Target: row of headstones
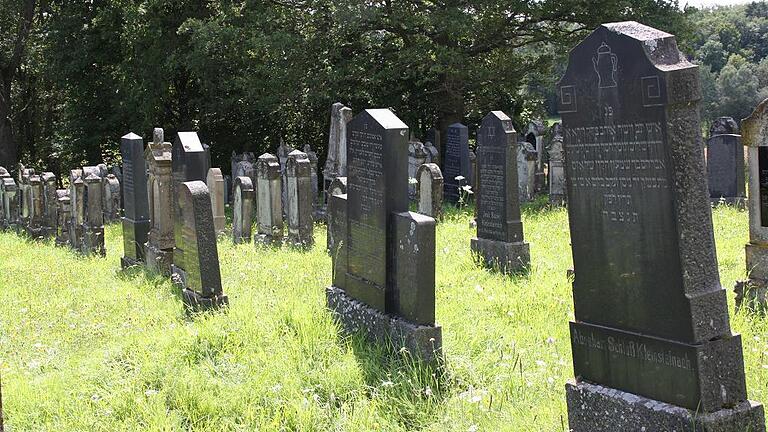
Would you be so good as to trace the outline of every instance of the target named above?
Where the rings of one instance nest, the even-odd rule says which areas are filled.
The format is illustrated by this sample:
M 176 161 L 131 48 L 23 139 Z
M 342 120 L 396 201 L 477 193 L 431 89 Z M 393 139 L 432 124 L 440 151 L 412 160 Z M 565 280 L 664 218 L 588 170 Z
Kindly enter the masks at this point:
M 57 245 L 70 247 L 85 254 L 95 253 L 104 256 L 106 252 L 104 246 L 103 229 L 104 221 L 119 218 L 121 195 L 119 179 L 113 174 L 107 174 L 106 165 L 84 167 L 70 172 L 69 189 L 57 189 L 57 179 L 53 173 L 47 171 L 38 176 L 33 169 L 18 165 L 18 183 L 13 179 L 5 168 L 0 167 L 0 228 L 10 229 L 34 239 L 55 238 Z

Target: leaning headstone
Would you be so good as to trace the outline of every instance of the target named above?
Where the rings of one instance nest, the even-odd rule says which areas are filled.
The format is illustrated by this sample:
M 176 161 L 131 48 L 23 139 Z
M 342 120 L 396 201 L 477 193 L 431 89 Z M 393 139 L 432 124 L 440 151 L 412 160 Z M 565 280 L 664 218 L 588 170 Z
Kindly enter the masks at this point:
M 257 183 L 256 187 L 257 213 L 257 225 L 258 231 L 255 240 L 263 244 L 281 244 L 283 235 L 283 217 L 281 191 L 282 190 L 279 160 L 273 155 L 266 153 L 257 158 Z
M 69 230 L 71 214 L 71 207 L 70 190 L 66 189 L 61 189 L 56 191 L 57 201 L 57 214 L 58 218 L 57 225 L 57 230 L 55 238 L 55 242 L 57 246 L 65 246 L 69 244 L 70 238 Z
M 174 224 L 181 225 L 174 231 L 182 233 L 183 241 L 178 241 L 174 253 L 182 247 L 183 267 L 175 262 L 172 266 L 172 279 L 182 290 L 183 301 L 190 310 L 205 310 L 227 305 L 229 299 L 223 294 L 217 246 L 217 237 L 213 222 L 213 216 L 208 188 L 203 181 L 182 182 L 179 188 L 179 214 Z
M 526 141 L 521 141 L 518 143 L 517 164 L 518 185 L 519 191 L 519 198 L 521 202 L 526 202 L 532 200 L 535 194 L 535 175 L 537 154 L 532 144 Z
M 102 204 L 102 198 L 103 186 L 101 178 L 92 172 L 84 179 L 85 183 L 85 215 L 83 229 L 83 239 L 81 247 L 82 253 L 86 255 L 95 254 L 106 256 L 104 232 L 104 214 Z
M 28 191 L 29 195 L 28 224 L 26 227 L 26 234 L 33 239 L 39 239 L 43 237 L 43 225 L 45 218 L 45 201 L 44 186 L 40 175 L 30 175 L 27 181 L 29 186 Z
M 253 217 L 255 194 L 253 184 L 249 176 L 240 176 L 235 179 L 235 192 L 233 206 L 233 242 L 236 244 L 250 242 L 252 234 Z
M 569 326 L 575 379 L 566 385 L 569 426 L 573 432 L 658 431 L 766 431 L 762 405 L 747 401 L 741 338 L 730 329 L 726 294 L 719 281 L 710 205 L 706 184 L 698 105 L 701 98 L 698 69 L 679 52 L 674 36 L 635 22 L 603 24 L 571 51 L 568 69 L 558 85 L 563 126 L 571 240 L 575 270 L 573 283 L 574 319 Z
M 441 356 L 442 334 L 434 319 L 435 220 L 426 216 L 409 212 L 407 189 L 408 127 L 388 109 L 368 109 L 357 116 L 348 124 L 348 195 L 331 195 L 329 211 L 333 229 L 339 216 L 346 216 L 346 229 L 335 233 L 336 250 L 331 251 L 333 258 L 333 285 L 326 290 L 328 306 L 337 317 L 346 333 L 360 332 L 368 339 L 392 344 L 396 349 L 405 348 L 416 358 L 430 361 Z
M 741 206 L 745 204 L 746 193 L 745 189 L 744 148 L 741 143 L 741 137 L 738 133 L 738 126 L 732 117 L 720 117 L 715 121 L 710 129 L 710 137 L 707 143 L 707 158 L 706 163 L 710 198 L 715 203 L 722 201 Z
M 41 175 L 44 191 L 44 213 L 42 235 L 47 238 L 54 237 L 57 231 L 58 215 L 57 190 L 57 181 L 55 175 L 51 172 L 45 172 Z
M 220 168 L 211 168 L 208 170 L 206 182 L 210 193 L 214 221 L 214 225 L 217 235 L 225 232 L 226 228 L 225 203 L 224 192 L 225 188 L 223 175 Z
M 470 158 L 470 154 L 468 140 L 468 129 L 464 124 L 456 123 L 449 126 L 447 131 L 446 138 L 445 160 L 443 165 L 445 190 L 444 193 L 446 200 L 452 203 L 458 203 L 460 195 L 460 188 L 470 182 L 471 175 Z M 463 181 L 457 180 L 457 177 L 464 177 Z
M 336 177 L 330 185 L 328 189 L 329 197 L 336 195 L 344 195 L 343 207 L 344 215 L 341 214 L 341 207 L 337 204 L 335 210 L 331 210 L 331 198 L 329 198 L 329 206 L 327 217 L 327 252 L 333 255 L 333 251 L 336 251 L 338 245 L 337 240 L 344 237 L 343 233 L 346 232 L 346 212 L 347 177 Z
M 2 182 L 4 219 L 4 229 L 16 231 L 18 222 L 18 216 L 19 212 L 17 195 L 18 191 L 18 187 L 15 181 L 12 177 L 0 178 L 0 182 Z
M 760 103 L 751 115 L 742 121 L 743 143 L 747 148 L 749 175 L 749 191 L 748 198 L 749 220 L 749 242 L 745 248 L 748 279 L 737 283 L 735 287 L 737 308 L 745 307 L 762 312 L 768 311 L 768 99 Z
M 129 133 L 121 138 L 121 153 L 123 164 L 123 180 L 122 184 L 124 215 L 122 219 L 122 229 L 124 252 L 121 262 L 122 269 L 145 261 L 145 247 L 150 229 L 149 190 L 152 185 L 148 184 L 147 168 L 143 138 L 133 133 Z
M 155 128 L 153 134 L 153 142 L 149 144 L 145 152 L 145 159 L 148 166 L 148 174 L 147 187 L 148 195 L 150 228 L 145 250 L 147 268 L 169 276 L 173 259 L 173 249 L 175 244 L 173 220 L 172 169 L 172 147 L 170 143 L 164 141 L 164 131 L 160 128 Z M 126 206 L 126 215 L 129 210 Z
M 417 175 L 419 190 L 418 212 L 431 217 L 437 221 L 442 218 L 442 205 L 443 199 L 444 181 L 442 173 L 438 165 L 434 163 L 423 164 L 418 170 Z
M 208 156 L 196 132 L 178 132 L 177 136 L 173 143 L 172 150 L 172 161 L 173 181 L 172 194 L 173 200 L 174 234 L 175 244 L 173 258 L 173 263 L 181 268 L 185 266 L 183 253 L 186 249 L 182 243 L 185 238 L 181 230 L 184 226 L 176 221 L 180 211 L 180 204 L 182 184 L 191 181 L 201 181 L 205 182 L 208 171 Z
M 550 143 L 549 150 L 548 182 L 549 184 L 549 203 L 556 205 L 562 205 L 566 200 L 566 180 L 564 162 L 563 138 L 561 134 L 557 134 L 552 139 Z
M 287 207 L 285 211 L 287 216 L 287 240 L 290 245 L 301 248 L 309 248 L 314 244 L 313 229 L 313 206 L 311 178 L 311 164 L 307 154 L 296 150 L 289 154 L 286 166 L 287 190 Z
M 477 152 L 480 192 L 477 198 L 477 237 L 471 239 L 471 249 L 486 266 L 496 268 L 503 273 L 513 273 L 527 268 L 530 262 L 529 245 L 524 240 L 520 210 L 516 163 L 518 154 L 517 137 L 510 118 L 502 111 L 492 111 L 483 119 L 477 135 L 478 147 Z

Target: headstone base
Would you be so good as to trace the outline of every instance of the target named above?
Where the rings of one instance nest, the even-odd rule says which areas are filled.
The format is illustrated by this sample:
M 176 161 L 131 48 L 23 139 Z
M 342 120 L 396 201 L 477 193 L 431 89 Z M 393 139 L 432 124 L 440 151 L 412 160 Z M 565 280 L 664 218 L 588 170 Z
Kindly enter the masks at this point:
M 381 342 L 390 344 L 393 349 L 397 350 L 404 346 L 414 358 L 427 362 L 441 361 L 442 355 L 442 330 L 440 326 L 427 326 L 411 323 L 401 318 L 385 314 L 363 303 L 348 296 L 343 289 L 333 286 L 326 288 L 327 305 L 341 324 L 344 332 L 348 334 L 363 332 L 368 340 Z
M 711 198 L 711 204 L 714 206 L 721 205 L 725 204 L 726 205 L 732 206 L 742 210 L 747 208 L 747 198 L 741 197 L 723 197 L 719 198 Z
M 162 250 L 148 244 L 145 249 L 146 263 L 148 269 L 156 271 L 166 276 L 170 276 L 173 256 L 173 249 Z
M 479 256 L 485 266 L 496 269 L 503 273 L 508 274 L 523 271 L 530 265 L 530 255 L 529 244 L 524 242 L 511 243 L 481 238 L 471 238 L 471 250 Z
M 724 409 L 710 413 L 698 413 L 690 410 L 618 390 L 585 382 L 569 381 L 566 385 L 566 392 L 569 426 L 571 432 L 660 432 L 665 431 L 688 432 L 766 432 L 762 404 L 750 401 L 741 402 L 731 409 Z
M 768 281 L 756 279 L 747 279 L 749 280 L 737 281 L 734 290 L 736 297 L 736 310 L 746 307 L 751 310 L 764 313 L 768 311 Z
M 210 297 L 206 297 L 191 289 L 187 288 L 187 280 L 186 271 L 171 264 L 172 282 L 180 288 L 182 292 L 182 298 L 183 302 L 188 309 L 194 311 L 203 311 L 221 308 L 228 305 L 228 297 L 225 295 Z

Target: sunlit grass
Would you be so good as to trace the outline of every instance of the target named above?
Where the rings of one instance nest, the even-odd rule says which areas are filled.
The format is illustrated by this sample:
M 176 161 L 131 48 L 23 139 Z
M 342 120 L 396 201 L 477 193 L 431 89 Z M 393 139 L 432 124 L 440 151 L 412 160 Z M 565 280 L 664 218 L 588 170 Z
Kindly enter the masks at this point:
M 0 368 L 8 430 L 15 431 L 408 431 L 564 431 L 567 425 L 563 385 L 572 374 L 567 321 L 572 318 L 571 290 L 565 271 L 572 266 L 566 210 L 548 208 L 542 201 L 524 207 L 525 239 L 531 243 L 532 268 L 528 275 L 507 277 L 475 267 L 470 254 L 470 211 L 450 210 L 438 228 L 437 261 L 437 319 L 443 328 L 445 364 L 440 370 L 425 369 L 401 354 L 390 355 L 357 339 L 342 339 L 325 306 L 324 288 L 331 281 L 331 261 L 325 253 L 325 228 L 316 226 L 316 247 L 307 252 L 232 244 L 227 236 L 218 241 L 223 284 L 232 306 L 226 311 L 187 317 L 178 295 L 167 279 L 138 269 L 120 272 L 122 245 L 118 224 L 107 227 L 108 258 L 82 258 L 65 249 L 25 241 L 12 234 L 0 234 Z M 745 276 L 743 247 L 747 237 L 747 213 L 723 206 L 714 212 L 721 277 L 733 309 L 732 282 Z M 741 313 L 732 316 L 732 328 L 743 335 L 750 398 L 768 401 L 768 327 L 766 319 Z

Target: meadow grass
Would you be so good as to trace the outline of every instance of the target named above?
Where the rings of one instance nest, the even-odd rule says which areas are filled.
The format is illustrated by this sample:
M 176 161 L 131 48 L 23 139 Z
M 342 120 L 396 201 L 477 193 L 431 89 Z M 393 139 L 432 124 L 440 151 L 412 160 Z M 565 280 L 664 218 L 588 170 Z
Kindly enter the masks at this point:
M 531 244 L 532 264 L 530 274 L 508 277 L 475 266 L 469 250 L 471 210 L 449 210 L 437 229 L 437 320 L 443 328 L 445 364 L 434 371 L 413 362 L 406 353 L 390 354 L 355 337 L 343 338 L 325 306 L 324 289 L 331 281 L 331 262 L 325 251 L 325 227 L 315 226 L 316 247 L 307 252 L 233 244 L 227 236 L 218 240 L 223 286 L 232 304 L 226 311 L 188 316 L 169 279 L 137 269 L 120 271 L 121 230 L 117 223 L 106 228 L 108 258 L 83 258 L 66 249 L 28 241 L 9 233 L 0 234 L 0 367 L 7 431 L 566 431 L 567 425 L 563 385 L 572 375 L 567 321 L 573 317 L 571 290 L 565 271 L 572 266 L 567 211 L 538 202 L 524 206 L 525 237 Z M 748 236 L 747 213 L 727 206 L 713 210 L 721 280 L 728 291 L 734 331 L 742 333 L 750 398 L 768 402 L 768 319 L 742 312 L 733 314 L 733 281 L 745 277 L 743 248 Z

